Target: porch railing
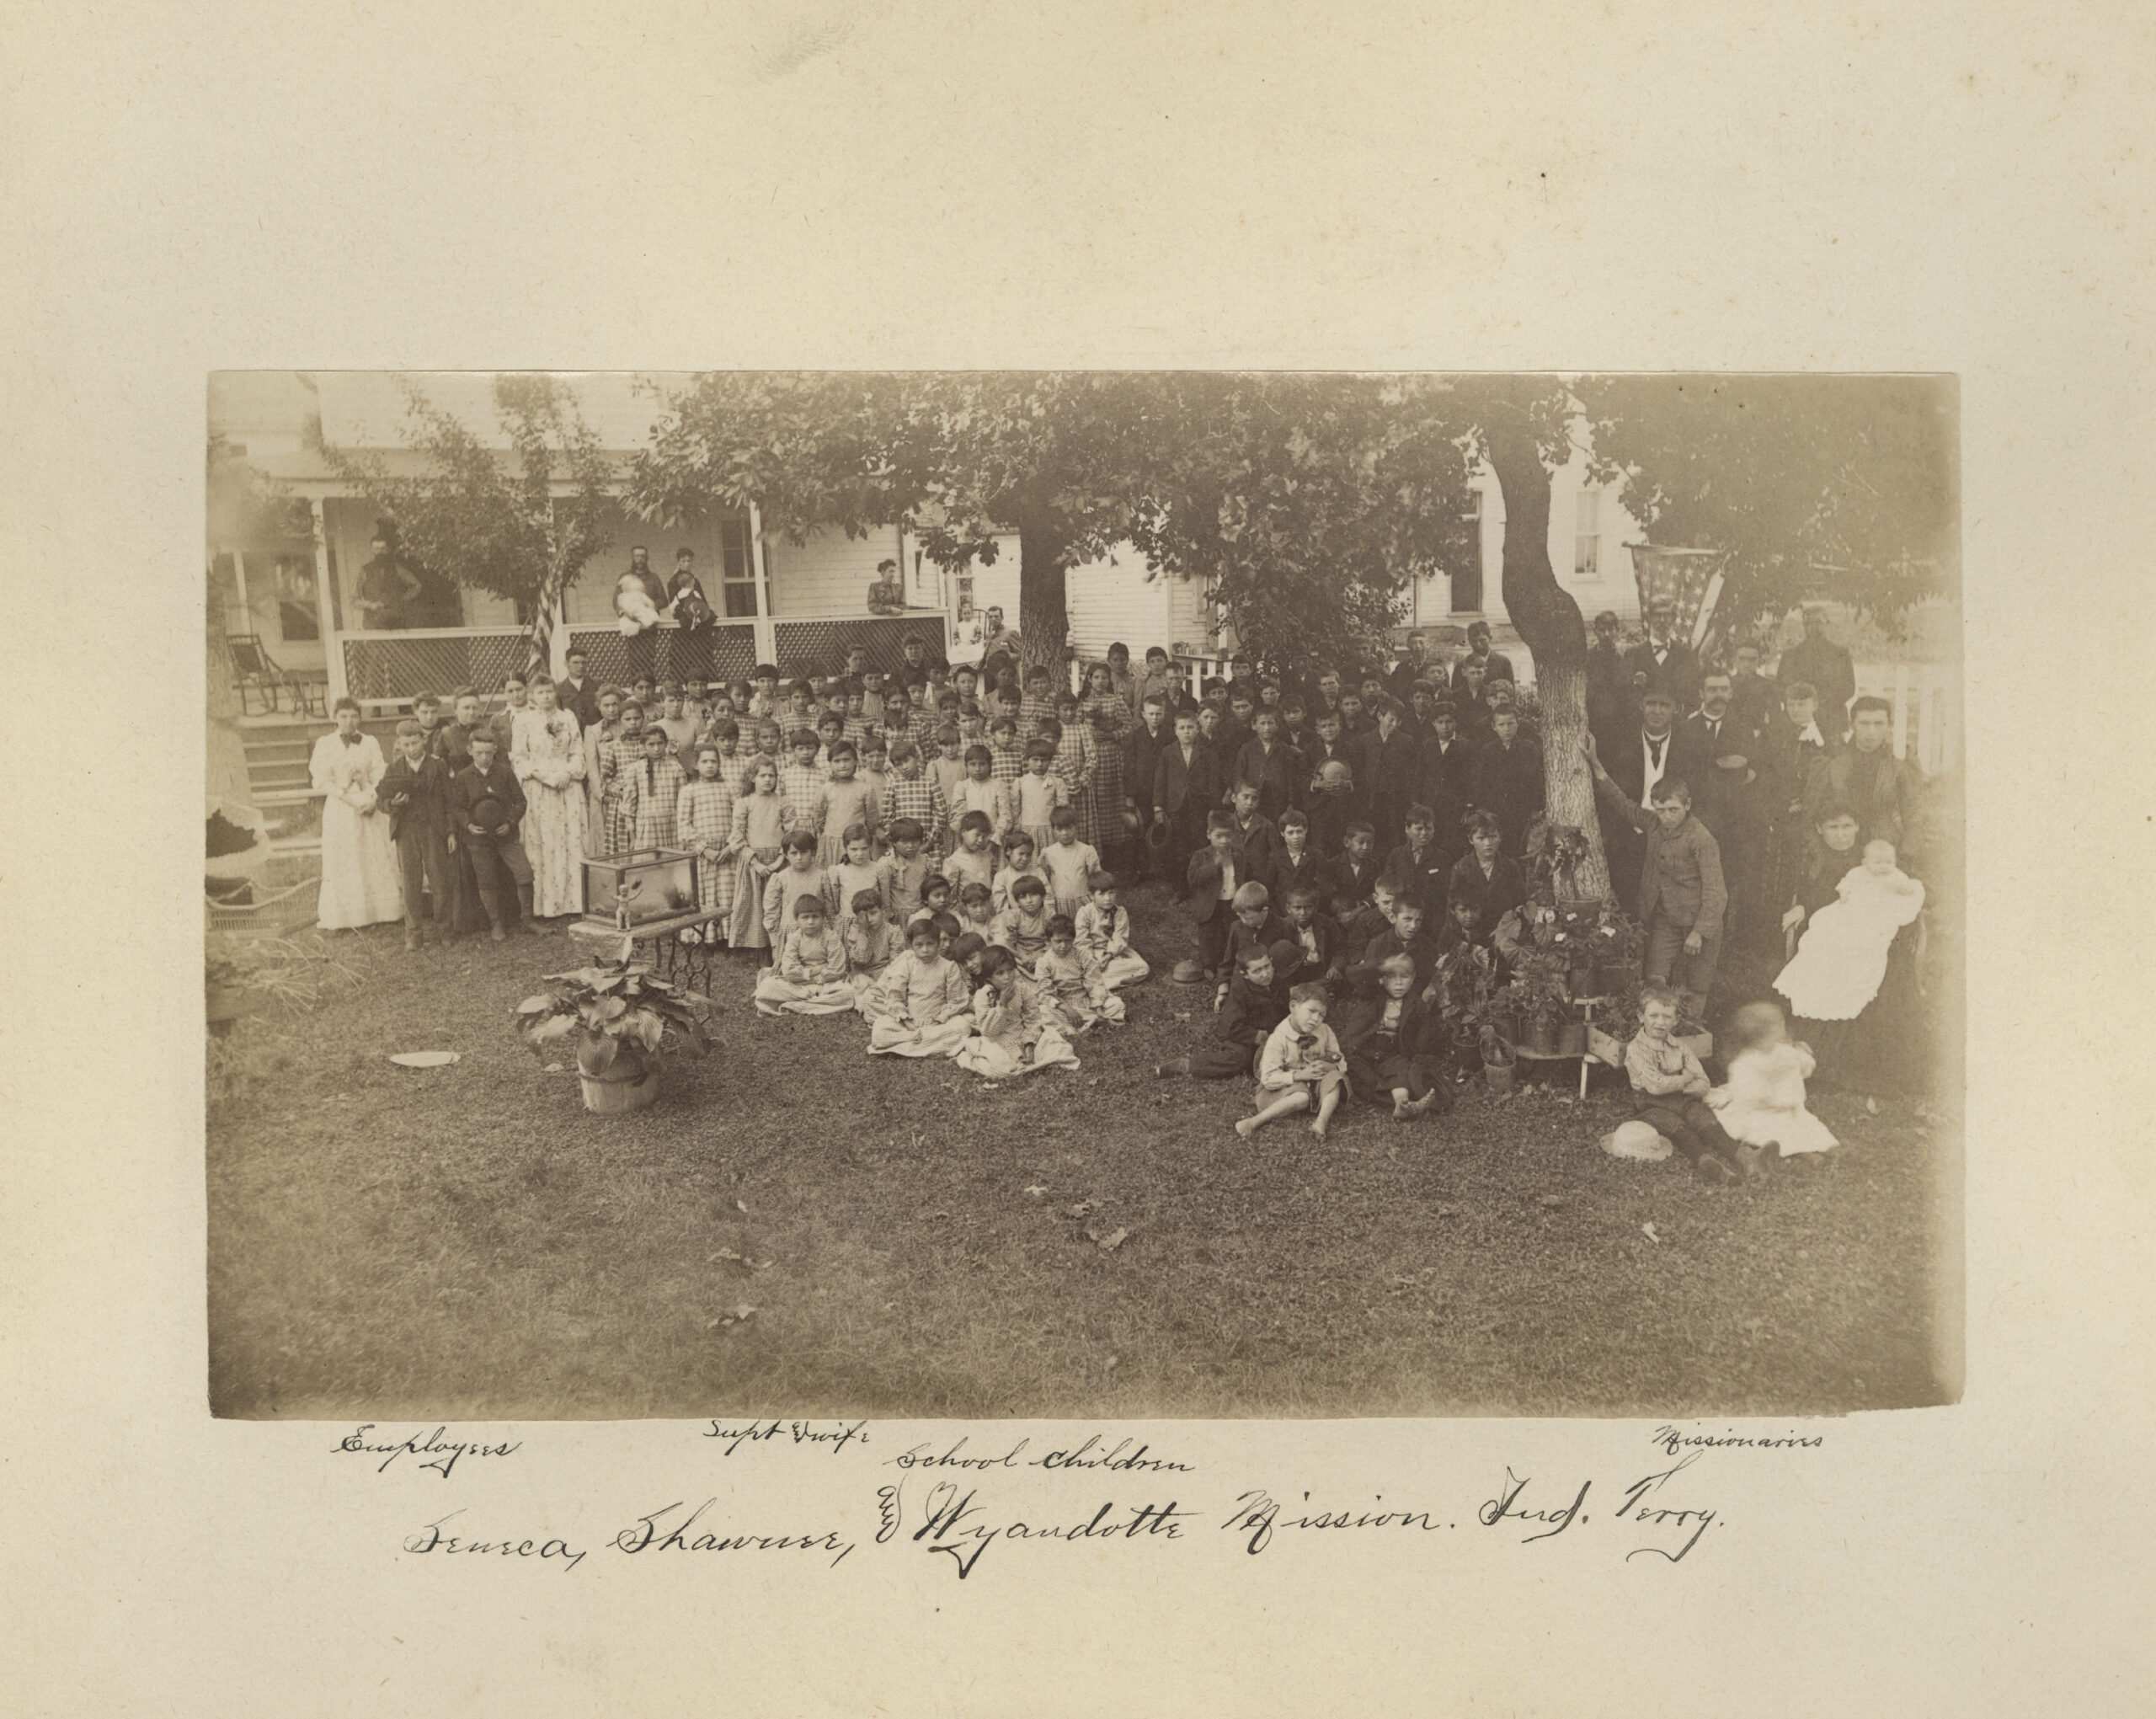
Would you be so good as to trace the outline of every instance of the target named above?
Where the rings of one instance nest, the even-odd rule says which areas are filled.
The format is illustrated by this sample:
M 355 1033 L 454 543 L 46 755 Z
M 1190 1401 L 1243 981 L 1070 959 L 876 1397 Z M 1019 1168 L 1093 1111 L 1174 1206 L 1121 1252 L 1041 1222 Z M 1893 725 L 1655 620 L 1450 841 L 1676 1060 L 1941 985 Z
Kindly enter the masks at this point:
M 865 650 L 870 665 L 889 674 L 905 666 L 903 641 L 908 633 L 917 633 L 937 653 L 947 655 L 950 643 L 948 617 L 941 612 L 916 611 L 894 616 L 865 615 L 809 617 L 776 617 L 770 621 L 775 654 L 771 659 L 784 675 L 792 675 L 798 670 L 812 674 L 836 672 L 847 650 L 857 645 Z
M 756 622 L 747 619 L 716 621 L 709 627 L 691 633 L 669 621 L 632 638 L 624 638 L 616 626 L 602 624 L 576 625 L 568 628 L 569 643 L 584 651 L 590 677 L 602 683 L 626 684 L 641 675 L 654 680 L 741 681 L 750 680 L 757 657 Z
M 527 650 L 527 628 L 510 627 L 422 629 L 374 633 L 340 633 L 335 636 L 347 693 L 364 704 L 403 703 L 427 691 L 445 697 L 461 685 L 472 685 L 491 697 L 507 674 L 523 669 Z

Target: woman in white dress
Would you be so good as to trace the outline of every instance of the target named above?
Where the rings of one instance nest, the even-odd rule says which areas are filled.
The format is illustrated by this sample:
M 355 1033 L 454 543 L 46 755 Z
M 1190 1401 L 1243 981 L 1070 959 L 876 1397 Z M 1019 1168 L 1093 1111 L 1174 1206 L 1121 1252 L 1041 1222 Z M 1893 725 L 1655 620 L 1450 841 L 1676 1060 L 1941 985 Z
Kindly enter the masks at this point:
M 579 724 L 574 713 L 558 709 L 554 684 L 542 675 L 533 677 L 530 707 L 517 713 L 511 731 L 511 766 L 526 793 L 527 809 L 520 835 L 534 876 L 533 910 L 535 918 L 547 919 L 581 911 L 586 810 L 583 787 L 587 765 Z
M 323 930 L 354 928 L 403 918 L 401 877 L 389 830 L 390 814 L 376 808 L 376 789 L 387 766 L 377 740 L 360 730 L 359 703 L 348 697 L 339 700 L 334 711 L 337 729 L 315 743 L 309 770 L 313 789 L 325 796 L 323 811 L 318 925 Z

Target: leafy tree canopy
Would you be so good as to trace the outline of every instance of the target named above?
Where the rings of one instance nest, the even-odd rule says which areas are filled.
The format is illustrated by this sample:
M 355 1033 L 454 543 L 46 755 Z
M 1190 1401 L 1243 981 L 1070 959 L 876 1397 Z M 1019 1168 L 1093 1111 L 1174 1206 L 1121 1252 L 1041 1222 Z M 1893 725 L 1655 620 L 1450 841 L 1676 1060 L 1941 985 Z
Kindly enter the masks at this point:
M 1585 413 L 1597 482 L 1624 481 L 1625 506 L 1656 544 L 1727 550 L 1719 615 L 1737 627 L 1812 595 L 1833 598 L 1890 621 L 1923 598 L 1958 589 L 1956 397 L 1951 381 L 1934 376 L 1582 376 L 1572 386 Z
M 1257 374 L 1059 372 L 896 375 L 721 374 L 702 376 L 670 401 L 670 414 L 631 475 L 632 510 L 665 521 L 712 506 L 760 506 L 766 527 L 798 542 L 819 528 L 864 533 L 904 522 L 943 567 L 995 559 L 997 535 L 1017 531 L 1022 544 L 1022 628 L 1030 653 L 1062 637 L 1064 576 L 1128 542 L 1166 574 L 1199 580 L 1230 612 L 1246 649 L 1286 665 L 1366 650 L 1395 619 L 1407 579 L 1471 552 L 1466 518 L 1473 425 L 1467 398 L 1444 379 Z
M 614 510 L 608 494 L 614 477 L 568 387 L 546 375 L 505 374 L 495 379 L 494 392 L 499 424 L 510 446 L 506 455 L 486 446 L 469 426 L 431 403 L 416 383 L 400 378 L 408 409 L 408 444 L 425 458 L 419 474 L 392 474 L 379 454 L 323 447 L 327 462 L 394 522 L 399 553 L 421 567 L 445 574 L 459 583 L 539 609 L 548 608 L 592 557 L 607 547 Z

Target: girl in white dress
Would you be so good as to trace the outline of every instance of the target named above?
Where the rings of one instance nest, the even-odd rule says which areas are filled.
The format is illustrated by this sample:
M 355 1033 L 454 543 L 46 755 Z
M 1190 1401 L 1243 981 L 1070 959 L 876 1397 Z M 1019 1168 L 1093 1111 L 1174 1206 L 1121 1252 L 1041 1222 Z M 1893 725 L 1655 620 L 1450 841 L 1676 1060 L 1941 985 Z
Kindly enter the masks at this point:
M 1924 886 L 1898 869 L 1894 847 L 1884 840 L 1865 845 L 1861 866 L 1847 873 L 1837 887 L 1838 900 L 1814 913 L 1795 955 L 1774 981 L 1774 988 L 1788 1000 L 1794 1015 L 1816 1021 L 1854 1020 L 1877 995 L 1886 974 L 1889 952 L 1897 932 L 1914 921 L 1924 908 Z
M 376 789 L 387 766 L 377 740 L 360 729 L 360 709 L 355 699 L 339 698 L 335 707 L 336 730 L 317 741 L 310 761 L 312 788 L 325 795 L 322 826 L 322 868 L 318 923 L 324 930 L 354 928 L 402 919 L 401 875 L 389 832 L 390 816 L 376 807 Z
M 522 841 L 534 873 L 533 910 L 536 919 L 553 918 L 582 910 L 586 805 L 583 792 L 586 756 L 575 714 L 556 708 L 556 688 L 543 675 L 531 681 L 531 707 L 516 714 L 512 729 L 511 766 L 526 794 L 527 812 L 521 828 Z
M 1728 1082 L 1707 1092 L 1704 1101 L 1716 1112 L 1723 1129 L 1734 1140 L 1755 1146 L 1778 1146 L 1784 1158 L 1825 1151 L 1838 1145 L 1836 1137 L 1806 1107 L 1806 1080 L 1814 1072 L 1815 1060 L 1807 1046 L 1790 1041 L 1781 1010 L 1773 1003 L 1759 1002 L 1742 1006 L 1732 1017 L 1730 1033 L 1737 1048 L 1728 1060 Z

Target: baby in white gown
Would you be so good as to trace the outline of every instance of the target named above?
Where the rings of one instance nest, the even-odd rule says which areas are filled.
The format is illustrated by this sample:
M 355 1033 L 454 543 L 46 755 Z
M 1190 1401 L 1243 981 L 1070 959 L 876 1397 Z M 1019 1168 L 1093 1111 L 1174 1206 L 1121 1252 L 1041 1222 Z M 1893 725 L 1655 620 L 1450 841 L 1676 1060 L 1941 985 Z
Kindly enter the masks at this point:
M 1736 1140 L 1753 1145 L 1778 1145 L 1784 1157 L 1825 1151 L 1838 1144 L 1835 1135 L 1806 1108 L 1806 1079 L 1814 1071 L 1815 1061 L 1807 1047 L 1789 1040 L 1781 1010 L 1772 1003 L 1747 1004 L 1733 1016 L 1730 1033 L 1739 1048 L 1728 1060 L 1728 1082 L 1707 1092 L 1705 1102 L 1716 1111 L 1725 1131 Z
M 613 603 L 623 636 L 631 636 L 657 625 L 660 616 L 643 579 L 633 570 L 620 576 Z
M 1899 870 L 1892 844 L 1876 840 L 1865 846 L 1862 865 L 1846 874 L 1837 887 L 1838 900 L 1813 914 L 1796 954 L 1775 980 L 1774 988 L 1788 1000 L 1794 1015 L 1815 1021 L 1854 1020 L 1876 996 L 1886 976 L 1890 949 L 1897 932 L 1917 919 L 1925 902 L 1924 885 Z

